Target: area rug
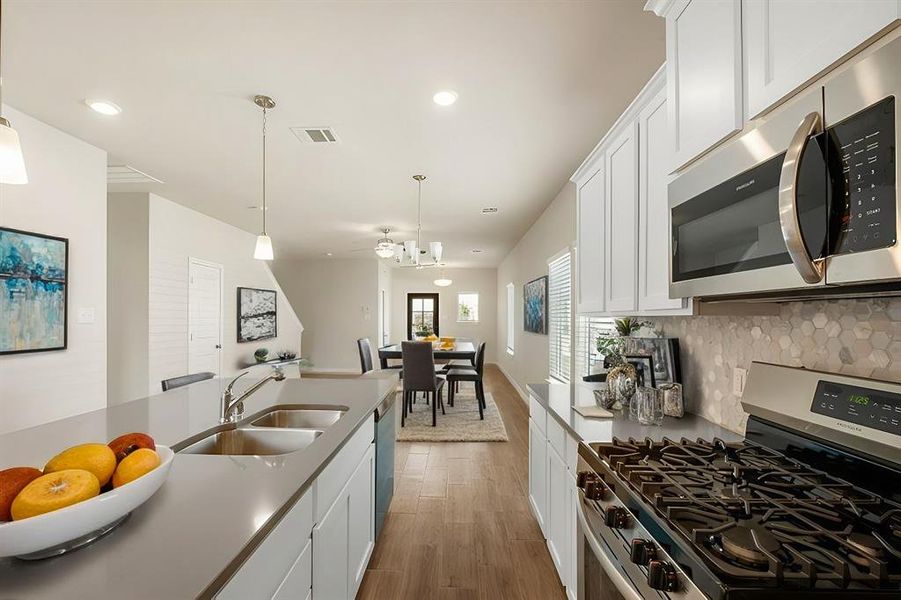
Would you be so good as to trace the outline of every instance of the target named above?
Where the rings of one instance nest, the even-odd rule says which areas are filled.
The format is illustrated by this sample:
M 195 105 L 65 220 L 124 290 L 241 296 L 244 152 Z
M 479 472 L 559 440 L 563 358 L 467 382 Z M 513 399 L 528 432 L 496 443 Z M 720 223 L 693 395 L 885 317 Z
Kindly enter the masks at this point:
M 426 405 L 421 396 L 414 405 L 412 412 L 407 415 L 405 426 L 397 428 L 397 440 L 408 442 L 462 442 L 507 441 L 508 437 L 502 418 L 491 394 L 486 392 L 486 408 L 484 412 L 484 420 L 480 420 L 477 402 L 471 385 L 463 384 L 463 389 L 455 394 L 455 407 L 449 406 L 445 389 L 445 408 L 446 414 L 442 415 L 439 407 L 437 415 L 437 425 L 432 428 L 432 410 L 430 405 Z M 401 408 L 402 394 L 398 394 L 398 408 Z

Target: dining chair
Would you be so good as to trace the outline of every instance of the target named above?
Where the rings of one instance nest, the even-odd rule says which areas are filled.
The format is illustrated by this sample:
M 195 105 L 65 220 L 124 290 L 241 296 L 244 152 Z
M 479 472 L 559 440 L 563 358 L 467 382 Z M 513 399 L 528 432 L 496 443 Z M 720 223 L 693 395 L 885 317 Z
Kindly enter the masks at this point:
M 361 374 L 365 374 L 373 370 L 373 366 L 371 346 L 370 340 L 367 338 L 361 338 L 357 340 L 357 342 L 361 368 Z
M 450 407 L 454 407 L 454 397 L 460 382 L 473 382 L 474 384 L 477 402 L 479 409 L 480 419 L 484 420 L 484 410 L 486 407 L 483 380 L 485 349 L 486 345 L 483 341 L 478 348 L 475 357 L 475 365 L 473 369 L 466 368 L 462 369 L 452 369 L 447 372 L 446 377 L 448 384 L 448 403 Z
M 403 396 L 402 426 L 404 426 L 407 413 L 413 409 L 413 396 L 418 392 L 425 392 L 427 400 L 431 394 L 432 420 L 432 426 L 437 426 L 437 409 L 440 404 L 442 414 L 445 414 L 442 391 L 446 379 L 436 373 L 432 344 L 428 342 L 420 342 L 404 341 L 402 342 Z
M 161 382 L 162 391 L 165 392 L 175 388 L 182 387 L 197 382 L 214 378 L 215 374 L 211 372 L 200 372 L 198 373 L 190 374 L 163 380 Z

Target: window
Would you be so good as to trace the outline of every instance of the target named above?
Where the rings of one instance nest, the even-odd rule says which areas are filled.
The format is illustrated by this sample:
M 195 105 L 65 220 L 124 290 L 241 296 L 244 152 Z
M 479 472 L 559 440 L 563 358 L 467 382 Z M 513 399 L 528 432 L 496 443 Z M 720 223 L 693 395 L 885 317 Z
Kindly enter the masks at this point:
M 434 293 L 412 293 L 407 295 L 407 319 L 408 339 L 414 339 L 416 335 L 439 335 L 438 326 L 439 320 L 438 316 L 439 295 Z
M 458 313 L 457 318 L 458 322 L 477 322 L 479 319 L 479 297 L 478 293 L 472 292 L 463 292 L 458 294 Z
M 514 351 L 515 335 L 514 337 L 515 325 L 515 290 L 513 282 L 507 284 L 506 289 L 506 295 L 507 309 L 506 318 L 507 334 L 506 349 L 508 354 L 513 355 Z
M 575 330 L 575 339 L 574 346 L 575 376 L 580 378 L 591 373 L 592 367 L 601 362 L 602 358 L 597 351 L 596 340 L 601 335 L 612 336 L 615 331 L 613 318 L 588 315 L 578 315 Z
M 571 305 L 572 289 L 571 264 L 571 252 L 568 250 L 548 263 L 548 297 L 549 377 L 564 382 L 570 382 L 571 358 L 571 339 L 572 317 Z

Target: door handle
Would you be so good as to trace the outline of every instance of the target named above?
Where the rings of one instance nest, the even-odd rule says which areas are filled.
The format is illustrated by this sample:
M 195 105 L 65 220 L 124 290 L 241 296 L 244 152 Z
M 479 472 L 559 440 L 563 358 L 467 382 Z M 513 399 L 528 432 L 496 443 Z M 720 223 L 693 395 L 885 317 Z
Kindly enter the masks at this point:
M 811 284 L 820 282 L 823 278 L 823 259 L 814 260 L 810 255 L 805 245 L 801 228 L 797 200 L 797 189 L 801 163 L 811 137 L 823 131 L 822 121 L 818 112 L 813 112 L 804 117 L 797 129 L 787 149 L 780 175 L 778 198 L 779 217 L 783 238 L 793 264 L 805 282 Z
M 216 344 L 215 347 L 217 349 L 221 349 L 222 347 L 222 345 L 220 344 Z

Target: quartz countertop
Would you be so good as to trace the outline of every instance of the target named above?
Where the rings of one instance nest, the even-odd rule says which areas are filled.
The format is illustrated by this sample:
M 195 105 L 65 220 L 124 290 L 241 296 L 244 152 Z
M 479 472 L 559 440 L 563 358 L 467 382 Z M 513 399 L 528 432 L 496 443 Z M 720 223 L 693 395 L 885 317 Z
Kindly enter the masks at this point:
M 527 384 L 527 388 L 531 396 L 547 409 L 549 414 L 577 439 L 583 442 L 609 442 L 615 437 L 622 440 L 630 438 L 659 440 L 665 437 L 676 440 L 685 437 L 691 439 L 702 438 L 706 439 L 719 438 L 725 441 L 739 441 L 744 437 L 696 415 L 687 413 L 681 418 L 665 417 L 661 426 L 644 426 L 631 419 L 622 411 L 610 411 L 615 415 L 611 418 L 587 418 L 575 411 L 572 406 L 596 406 L 593 394 L 594 390 L 604 387 L 606 383 L 593 383 L 579 382 L 574 384 L 552 383 Z
M 311 483 L 325 464 L 396 386 L 396 377 L 349 379 L 291 379 L 269 383 L 245 401 L 245 415 L 252 415 L 273 405 L 302 403 L 348 407 L 349 411 L 305 449 L 291 454 L 266 457 L 177 454 L 164 486 L 112 533 L 83 549 L 55 558 L 30 562 L 17 559 L 0 559 L 0 599 L 36 598 L 128 598 L 134 600 L 178 599 L 211 596 L 276 524 L 287 504 Z M 50 457 L 71 445 L 88 442 L 106 442 L 125 432 L 148 432 L 160 444 L 171 446 L 218 425 L 219 399 L 227 380 L 213 379 L 146 398 L 0 436 L 0 469 L 15 466 L 43 466 Z M 255 382 L 242 380 L 235 388 L 239 393 Z

